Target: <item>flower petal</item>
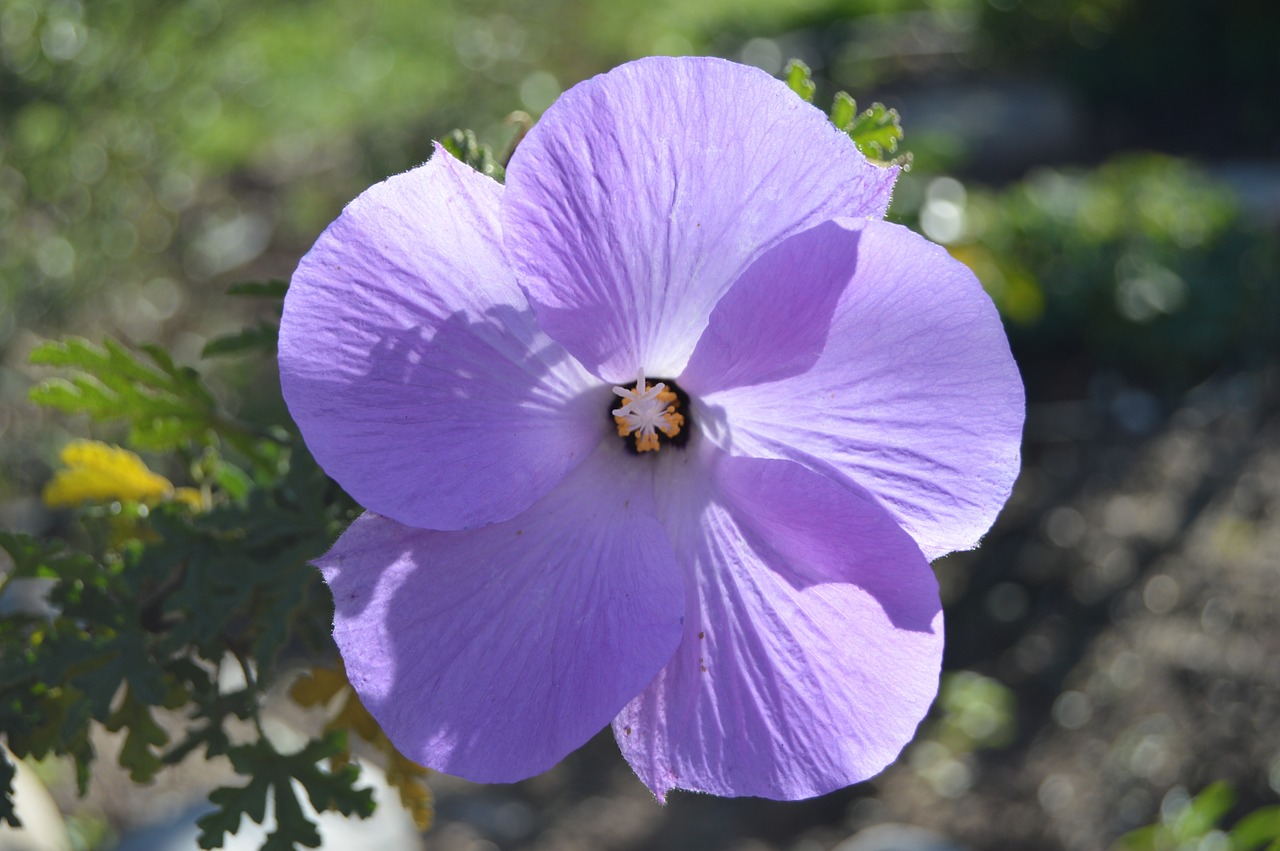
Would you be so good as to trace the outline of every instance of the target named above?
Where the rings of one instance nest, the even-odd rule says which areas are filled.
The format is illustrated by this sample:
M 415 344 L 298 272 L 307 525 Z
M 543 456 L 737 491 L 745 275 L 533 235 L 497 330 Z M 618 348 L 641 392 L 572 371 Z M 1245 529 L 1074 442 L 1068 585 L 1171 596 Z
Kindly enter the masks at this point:
M 757 259 L 717 304 L 679 382 L 684 391 L 701 397 L 721 389 L 766 383 L 799 374 L 813 367 L 825 347 L 834 311 L 857 263 L 861 231 L 831 220 L 788 238 Z
M 697 393 L 699 421 L 718 425 L 717 441 L 734 454 L 790 458 L 817 470 L 834 471 L 872 492 L 916 540 L 928 558 L 976 546 L 1006 501 L 1018 472 L 1025 403 L 1022 384 L 997 311 L 973 274 L 941 248 L 902 227 L 882 222 L 839 220 L 840 227 L 860 234 L 856 260 L 836 306 L 823 351 L 808 371 L 775 381 L 749 385 L 727 370 L 720 379 L 701 367 L 681 386 Z M 731 291 L 713 317 L 705 337 L 711 347 L 721 340 L 736 340 L 744 353 L 756 345 L 751 337 L 761 323 L 752 313 L 790 298 L 801 306 L 822 298 L 833 280 L 828 266 L 815 264 L 814 275 L 779 278 L 780 292 L 757 287 Z M 769 372 L 760 360 L 791 358 L 786 349 L 762 341 L 754 355 L 758 371 Z M 691 371 L 705 359 L 700 350 L 691 361 Z
M 837 216 L 883 216 L 898 169 L 872 166 L 824 115 L 764 72 L 713 58 L 654 57 L 633 62 L 574 87 L 555 103 L 519 145 L 508 169 L 503 219 L 506 247 L 542 328 L 594 373 L 614 382 L 632 381 L 642 366 L 648 375 L 671 376 L 681 372 L 715 304 L 755 257 L 787 236 Z
M 563 484 L 516 519 L 473 530 L 446 532 L 412 529 L 368 512 L 357 520 L 319 562 L 335 599 L 335 636 L 350 678 L 365 705 L 403 754 L 423 765 L 480 782 L 512 782 L 546 770 L 605 726 L 669 659 L 679 641 L 684 610 L 682 581 L 653 505 L 651 468 L 624 454 L 620 445 L 608 444 L 567 476 Z
M 720 456 L 711 481 L 699 488 L 691 476 L 680 488 L 660 483 L 661 513 L 688 578 L 689 613 L 681 646 L 667 668 L 615 718 L 614 733 L 631 766 L 661 801 L 672 787 L 735 796 L 750 795 L 789 800 L 819 795 L 871 777 L 891 762 L 910 739 L 936 694 L 943 643 L 942 617 L 935 578 L 919 549 L 872 497 L 788 461 Z
M 548 491 L 607 433 L 610 392 L 540 331 L 502 255 L 498 214 L 502 188 L 439 149 L 429 163 L 371 188 L 350 204 L 300 263 L 286 296 L 279 351 L 282 388 L 291 412 L 320 465 L 366 508 L 411 526 L 454 530 L 512 517 Z

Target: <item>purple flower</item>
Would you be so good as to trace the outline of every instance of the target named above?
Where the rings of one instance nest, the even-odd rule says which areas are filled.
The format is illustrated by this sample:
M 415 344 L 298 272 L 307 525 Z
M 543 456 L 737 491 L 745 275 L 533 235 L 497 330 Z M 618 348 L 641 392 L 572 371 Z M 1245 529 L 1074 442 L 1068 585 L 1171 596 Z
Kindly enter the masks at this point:
M 514 781 L 548 769 L 610 721 L 626 760 L 661 800 L 671 788 L 788 799 L 817 795 L 876 775 L 908 742 L 935 695 L 943 642 L 941 605 L 928 559 L 976 544 L 1006 500 L 1018 468 L 1024 394 L 998 316 L 975 278 L 941 248 L 882 220 L 897 170 L 870 165 L 826 118 L 762 72 L 719 60 L 654 58 L 631 63 L 573 88 L 550 108 L 513 155 L 504 188 L 439 151 L 427 164 L 373 187 L 350 204 L 299 265 L 287 298 L 279 345 L 282 383 L 287 402 L 319 464 L 368 509 L 318 563 L 335 596 L 335 637 L 359 696 L 402 752 L 427 766 L 478 781 Z

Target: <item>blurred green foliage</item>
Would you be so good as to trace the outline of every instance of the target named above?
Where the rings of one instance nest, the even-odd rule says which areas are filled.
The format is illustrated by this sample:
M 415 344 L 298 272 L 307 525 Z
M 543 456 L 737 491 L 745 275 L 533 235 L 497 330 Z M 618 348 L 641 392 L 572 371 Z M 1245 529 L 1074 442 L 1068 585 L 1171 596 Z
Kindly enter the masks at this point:
M 998 748 L 1010 744 L 1015 733 L 1016 709 L 1012 692 L 997 680 L 968 671 L 958 671 L 944 676 L 938 698 L 941 714 L 933 738 L 945 745 L 955 753 L 965 753 L 980 748 Z
M 1117 841 L 1113 851 L 1280 851 L 1280 805 L 1265 806 L 1243 816 L 1229 830 L 1222 824 L 1236 803 L 1236 794 L 1229 784 L 1221 781 L 1209 785 L 1193 798 L 1172 793 L 1167 798 L 1158 823 L 1129 832 Z
M 1074 364 L 1084 373 L 1110 367 L 1145 385 L 1167 393 L 1182 392 L 1217 371 L 1261 367 L 1274 357 L 1280 333 L 1280 290 L 1274 285 L 1280 258 L 1274 223 L 1250 220 L 1233 194 L 1186 161 L 1155 155 L 1130 155 L 1089 170 L 1077 168 L 1039 169 L 1008 189 L 994 191 L 965 186 L 953 178 L 908 175 L 916 184 L 899 193 L 895 214 L 946 246 L 975 271 L 1007 320 L 1011 339 L 1024 367 L 1040 363 Z
M 967 791 L 974 782 L 978 752 L 1006 747 L 1012 742 L 1016 732 L 1016 706 L 1013 691 L 995 679 L 967 670 L 944 673 L 931 718 L 909 749 L 908 760 L 910 765 L 940 796 L 954 798 Z
M 159 770 L 199 751 L 206 759 L 224 755 L 247 783 L 217 788 L 210 798 L 216 809 L 200 820 L 200 847 L 218 847 L 245 817 L 263 823 L 271 799 L 275 823 L 265 848 L 316 847 L 320 834 L 297 800 L 298 783 L 314 809 L 366 816 L 374 809 L 370 790 L 356 787 L 360 771 L 346 759 L 346 727 L 333 727 L 301 749 L 283 751 L 265 734 L 260 716 L 264 690 L 277 676 L 284 651 L 330 655 L 331 600 L 310 563 L 354 516 L 357 507 L 316 467 L 289 421 L 244 424 L 222 411 L 194 369 L 177 366 L 159 346 L 137 355 L 110 340 L 104 349 L 75 340 L 37 348 L 33 359 L 60 367 L 64 374 L 33 389 L 31 398 L 66 411 L 129 424 L 132 443 L 186 460 L 187 474 L 201 498 L 143 504 L 122 494 L 113 501 L 89 503 L 80 513 L 82 525 L 74 548 L 58 540 L 0 531 L 0 545 L 13 565 L 0 578 L 0 592 L 32 581 L 49 583 L 47 602 L 11 610 L 0 623 L 0 726 L 10 750 L 19 757 L 70 756 L 83 793 L 95 755 L 92 733 L 95 724 L 123 735 L 117 762 L 139 783 L 151 781 Z M 176 739 L 155 717 L 162 710 L 182 710 L 186 721 Z M 250 294 L 283 294 L 282 287 L 266 284 L 240 288 Z M 17 822 L 7 793 L 0 796 L 0 819 Z M 0 764 L 0 786 L 8 786 L 13 771 Z M 257 354 L 274 350 L 274 336 Z
M 829 113 L 830 122 L 850 137 L 863 155 L 873 162 L 889 165 L 909 164 L 909 153 L 894 157 L 903 138 L 903 132 L 897 111 L 886 107 L 880 103 L 874 103 L 867 109 L 859 112 L 854 98 L 844 91 L 838 91 L 833 98 Z M 798 59 L 791 59 L 783 70 L 782 79 L 795 94 L 807 102 L 813 102 L 817 89 L 810 68 Z
M 417 2 L 381 3 L 376 11 L 337 2 L 258 4 L 240 0 L 168 2 L 76 2 L 72 0 L 10 0 L 0 11 L 0 114 L 7 129 L 0 139 L 0 312 L 12 317 L 0 331 L 1 345 L 18 324 L 54 328 L 66 320 L 73 295 L 107 288 L 139 290 L 158 277 L 205 278 L 262 252 L 278 220 L 311 231 L 329 218 L 334 203 L 296 179 L 351 158 L 397 168 L 413 155 L 425 159 L 426 139 L 413 138 L 424 111 L 460 86 L 461 70 L 452 56 L 449 35 L 463 14 L 446 3 L 426 14 Z

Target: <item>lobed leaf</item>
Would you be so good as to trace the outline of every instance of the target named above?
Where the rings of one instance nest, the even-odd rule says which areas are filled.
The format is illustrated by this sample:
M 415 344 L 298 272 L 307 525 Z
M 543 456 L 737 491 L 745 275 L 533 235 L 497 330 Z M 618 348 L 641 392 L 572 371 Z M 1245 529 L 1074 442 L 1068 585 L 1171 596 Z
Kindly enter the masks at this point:
M 196 824 L 200 831 L 197 842 L 201 849 L 220 848 L 224 843 L 225 835 L 237 833 L 242 817 L 247 816 L 254 821 L 261 824 L 265 816 L 270 785 L 266 778 L 254 776 L 244 787 L 221 787 L 212 791 L 209 797 L 210 802 L 216 807 L 214 811 L 197 819 Z
M 315 848 L 321 843 L 316 825 L 301 807 L 294 786 L 295 780 L 306 793 L 312 808 L 318 812 L 333 810 L 348 816 L 368 817 L 374 810 L 372 790 L 355 788 L 359 773 L 355 766 L 346 765 L 330 772 L 322 768 L 321 763 L 345 751 L 345 737 L 339 733 L 331 733 L 291 754 L 281 754 L 265 739 L 250 744 L 229 748 L 228 755 L 236 772 L 250 778 L 246 786 L 218 788 L 211 793 L 210 800 L 218 809 L 196 821 L 200 831 L 198 845 L 206 849 L 221 847 L 226 833 L 235 833 L 244 815 L 262 825 L 271 797 L 276 825 L 263 848 L 291 849 L 296 845 Z
M 831 122 L 839 129 L 847 132 L 847 128 L 851 126 L 857 113 L 856 101 L 846 92 L 840 91 L 834 96 L 832 107 L 829 114 Z
M 434 815 L 432 794 L 425 782 L 429 770 L 404 756 L 389 739 L 363 705 L 348 680 L 344 670 L 318 667 L 309 670 L 297 679 L 289 691 L 290 698 L 303 707 L 327 707 L 341 696 L 337 711 L 333 713 L 323 728 L 325 732 L 353 732 L 382 752 L 386 759 L 386 777 L 388 784 L 397 789 L 401 802 L 411 814 L 418 829 L 424 831 L 430 827 Z M 345 762 L 348 754 L 342 753 L 333 758 Z
M 53 407 L 68 413 L 84 413 L 96 420 L 124 419 L 131 425 L 131 442 L 140 448 L 172 449 L 187 441 L 199 442 L 216 427 L 216 401 L 193 368 L 177 366 L 167 352 L 157 346 L 141 347 L 145 360 L 109 338 L 101 349 L 78 337 L 59 342 L 49 342 L 37 347 L 30 356 L 31 364 L 61 367 L 73 371 L 71 378 L 54 378 L 33 387 L 28 396 L 35 403 Z
M 138 579 L 159 590 L 154 601 L 154 620 L 164 627 L 158 641 L 166 654 L 179 653 L 193 646 L 206 658 L 221 659 L 234 643 L 240 653 L 249 652 L 260 671 L 269 671 L 280 648 L 288 641 L 294 624 L 304 612 L 315 611 L 317 619 L 325 617 L 318 573 L 308 564 L 332 537 L 326 500 L 333 487 L 303 453 L 296 452 L 289 477 L 274 490 L 253 489 L 243 502 L 223 503 L 197 516 L 165 505 L 152 511 L 150 521 L 159 538 L 131 557 L 130 570 Z
M 899 115 L 895 109 L 888 108 L 880 103 L 873 103 L 868 109 L 858 112 L 856 101 L 845 92 L 838 92 L 834 99 L 830 114 L 831 120 L 836 127 L 847 133 L 861 152 L 871 160 L 889 164 L 904 164 L 910 160 L 905 154 L 893 159 L 904 137 Z
M 9 749 L 16 756 L 40 759 L 51 754 L 68 755 L 73 759 L 78 789 L 83 795 L 88 789 L 90 767 L 96 754 L 88 736 L 90 721 L 89 709 L 78 690 L 68 687 L 43 688 L 24 681 L 16 685 L 5 683 L 4 700 L 0 705 L 0 729 L 4 730 Z M 6 794 L 0 801 L 0 809 L 12 805 Z
M 500 182 L 504 180 L 505 170 L 489 146 L 479 142 L 474 132 L 470 130 L 454 129 L 441 140 L 441 144 L 448 153 L 477 171 Z
M 797 95 L 807 102 L 812 102 L 816 93 L 816 85 L 813 80 L 809 66 L 798 58 L 792 58 L 785 67 L 783 74 L 783 79 L 787 86 Z
M 22 824 L 16 814 L 13 797 L 16 774 L 16 766 L 4 751 L 0 749 L 0 823 L 7 823 L 15 828 L 21 828 Z
M 138 783 L 150 782 L 162 764 L 159 754 L 152 748 L 160 748 L 169 742 L 169 737 L 156 722 L 148 706 L 139 700 L 131 686 L 126 688 L 121 704 L 106 721 L 106 729 L 112 732 L 127 731 L 119 756 L 119 764 L 129 770 L 131 779 Z

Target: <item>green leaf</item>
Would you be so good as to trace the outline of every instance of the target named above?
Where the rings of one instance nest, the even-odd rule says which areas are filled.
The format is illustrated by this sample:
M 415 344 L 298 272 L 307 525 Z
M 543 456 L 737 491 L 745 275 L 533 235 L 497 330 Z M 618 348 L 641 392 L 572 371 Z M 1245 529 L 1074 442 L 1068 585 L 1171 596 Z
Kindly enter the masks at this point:
M 291 849 L 296 845 L 316 848 L 321 841 L 316 826 L 302 808 L 293 786 L 295 780 L 302 786 L 316 812 L 335 810 L 345 815 L 368 816 L 374 811 L 372 789 L 355 789 L 360 770 L 350 763 L 334 771 L 323 769 L 321 763 L 345 751 L 345 737 L 339 733 L 332 733 L 292 754 L 280 754 L 265 740 L 229 749 L 228 755 L 237 773 L 251 778 L 244 787 L 221 787 L 210 794 L 210 801 L 219 809 L 197 820 L 199 847 L 207 849 L 221 846 L 227 833 L 235 833 L 244 815 L 260 824 L 264 821 L 269 796 L 274 802 L 275 827 L 263 848 Z
M 888 108 L 879 103 L 874 103 L 867 109 L 859 113 L 854 99 L 845 92 L 836 94 L 830 114 L 832 122 L 840 129 L 848 134 L 860 151 L 871 160 L 889 164 L 904 164 L 910 159 L 905 155 L 892 159 L 904 137 L 899 115 L 896 110 Z
M 347 816 L 368 817 L 375 811 L 372 789 L 356 789 L 355 784 L 359 778 L 359 767 L 350 763 L 344 763 L 337 770 L 328 771 L 320 767 L 319 762 L 333 758 L 347 751 L 346 735 L 342 732 L 331 732 L 321 739 L 310 743 L 293 760 L 291 775 L 301 783 L 311 804 L 318 812 L 332 810 Z
M 505 171 L 502 165 L 494 155 L 492 149 L 487 145 L 480 143 L 472 130 L 455 129 L 444 137 L 441 144 L 448 153 L 477 171 L 500 182 L 504 179 Z
M 88 737 L 92 719 L 105 720 L 110 713 L 110 705 L 122 682 L 128 682 L 133 693 L 144 696 L 164 694 L 152 688 L 152 679 L 161 675 L 152 667 L 138 628 L 129 629 L 128 609 L 119 602 L 123 585 L 117 569 L 101 564 L 88 555 L 72 551 L 57 542 L 41 542 L 24 535 L 0 534 L 0 546 L 14 558 L 13 575 L 51 577 L 57 579 L 49 594 L 56 613 L 51 619 L 14 616 L 0 620 L 0 730 L 4 730 L 9 747 L 16 755 L 42 758 L 50 753 L 70 755 L 74 758 L 78 785 L 87 787 L 94 751 Z
M 74 762 L 78 788 L 82 795 L 87 791 L 90 767 L 95 756 L 94 748 L 88 738 L 90 721 L 89 709 L 80 692 L 70 687 L 50 688 L 28 683 L 26 689 L 21 685 L 6 684 L 0 704 L 0 729 L 4 729 L 9 749 L 17 756 L 41 759 L 52 753 L 70 755 Z
M 284 624 L 267 622 L 267 617 L 283 618 L 282 605 L 292 609 L 305 599 L 298 593 L 293 572 L 309 558 L 318 555 L 315 541 L 301 546 L 284 537 L 292 533 L 288 518 L 261 499 L 251 499 L 249 506 L 220 506 L 207 516 L 187 519 L 176 512 L 153 512 L 153 526 L 161 538 L 137 554 L 136 573 L 164 591 L 156 602 L 160 621 L 164 623 L 163 647 L 169 652 L 181 653 L 185 647 L 195 647 L 205 658 L 220 659 L 233 640 L 257 642 L 257 636 L 268 633 L 282 644 L 287 636 L 288 619 Z M 278 521 L 280 535 L 261 545 L 249 537 L 256 529 L 236 530 L 236 524 L 248 524 L 255 509 L 265 519 Z M 263 655 L 268 663 L 277 645 L 272 644 L 272 653 Z
M 14 792 L 14 781 L 16 777 L 16 766 L 4 751 L 0 749 L 0 823 L 6 822 L 14 828 L 21 828 L 22 824 L 16 815 L 13 798 Z
M 248 721 L 258 710 L 259 693 L 248 688 L 223 693 L 218 684 L 218 679 L 190 658 L 179 658 L 170 664 L 167 671 L 189 696 L 191 704 L 188 714 L 190 719 L 185 731 L 185 738 L 166 751 L 160 758 L 165 765 L 177 764 L 202 747 L 207 758 L 226 755 L 232 746 L 225 726 L 232 717 Z
M 261 675 L 269 676 L 279 650 L 295 637 L 299 624 L 306 636 L 324 635 L 330 601 L 317 572 L 310 564 L 346 521 L 349 499 L 328 479 L 301 446 L 279 460 L 289 464 L 282 480 L 269 487 L 249 485 L 243 500 L 221 502 L 205 513 L 194 515 L 177 505 L 164 504 L 154 507 L 147 519 L 156 538 L 126 555 L 126 569 L 131 585 L 151 589 L 143 609 L 145 621 L 156 635 L 156 656 L 168 659 L 194 650 L 207 659 L 219 660 L 230 650 L 252 657 Z
M 282 299 L 287 291 L 289 284 L 288 280 L 278 279 L 273 279 L 268 281 L 254 282 L 241 282 L 230 285 L 226 291 L 227 295 L 237 297 L 256 297 L 274 299 Z
M 209 849 L 221 847 L 224 843 L 226 834 L 237 833 L 243 815 L 258 823 L 262 823 L 265 815 L 270 784 L 265 776 L 255 776 L 244 787 L 221 787 L 212 791 L 208 799 L 218 809 L 197 819 L 196 825 L 200 830 L 198 842 L 200 848 Z
M 212 480 L 233 499 L 238 500 L 243 499 L 250 491 L 253 486 L 253 481 L 247 473 L 238 467 L 231 463 L 219 458 L 212 466 Z
M 787 86 L 797 95 L 807 102 L 812 102 L 816 93 L 816 85 L 812 78 L 810 69 L 804 62 L 797 58 L 793 58 L 788 63 L 783 73 L 783 79 Z
M 1233 806 L 1236 797 L 1231 785 L 1224 781 L 1218 781 L 1205 788 L 1176 816 L 1171 827 L 1175 841 L 1180 844 L 1199 838 L 1217 826 L 1219 822 Z
M 830 120 L 839 130 L 847 131 L 857 113 L 856 101 L 846 92 L 840 91 L 835 95 L 830 113 Z
M 80 641 L 79 658 L 75 673 L 68 674 L 72 683 L 83 691 L 94 718 L 105 723 L 110 716 L 110 706 L 120 685 L 126 682 L 139 699 L 150 705 L 161 705 L 167 700 L 168 686 L 147 645 L 147 635 L 134 618 L 121 620 L 116 627 L 120 630 L 111 636 L 91 636 L 88 641 Z
M 99 572 L 99 567 L 93 558 L 85 554 L 71 550 L 61 541 L 39 539 L 29 535 L 9 532 L 0 532 L 0 548 L 9 554 L 13 564 L 8 573 L 0 577 L 0 590 L 10 580 L 16 578 L 55 578 L 72 581 L 92 581 Z
M 304 813 L 291 783 L 275 784 L 273 791 L 274 814 L 277 828 L 270 834 L 262 847 L 262 851 L 292 851 L 296 845 L 312 848 L 319 847 L 321 838 L 315 823 Z
M 343 730 L 356 734 L 382 752 L 386 760 L 385 770 L 387 783 L 398 791 L 401 802 L 414 818 L 415 824 L 420 831 L 428 830 L 434 818 L 433 797 L 424 780 L 430 771 L 405 757 L 390 740 L 374 718 L 368 712 L 352 688 L 343 669 L 316 667 L 308 670 L 292 684 L 288 692 L 289 698 L 301 706 L 333 708 L 330 704 L 336 704 L 336 711 L 331 711 L 323 731 Z
M 275 353 L 277 345 L 279 328 L 277 323 L 260 320 L 256 325 L 212 339 L 203 347 L 201 357 L 206 358 L 257 351 Z M 275 279 L 267 281 L 236 283 L 227 288 L 226 294 L 233 297 L 263 298 L 281 302 L 290 284 L 287 280 Z
M 1242 818 L 1229 833 L 1232 851 L 1253 851 L 1267 843 L 1280 842 L 1280 806 L 1269 806 L 1257 810 Z
M 201 357 L 206 358 L 239 354 L 255 351 L 275 353 L 277 347 L 279 328 L 278 323 L 259 321 L 257 325 L 242 329 L 233 333 L 217 337 L 206 343 L 201 352 Z
M 166 351 L 156 346 L 142 347 L 145 357 L 131 353 L 110 338 L 99 348 L 82 339 L 70 338 L 64 341 L 46 343 L 33 350 L 30 359 L 31 364 L 61 367 L 72 371 L 72 377 L 51 379 L 33 387 L 28 396 L 35 403 L 53 407 L 68 413 L 84 413 L 96 420 L 126 420 L 131 425 L 131 442 L 140 448 L 161 449 L 175 448 L 188 440 L 199 442 L 214 428 L 216 401 L 193 369 L 176 365 Z
M 121 704 L 106 721 L 106 728 L 111 732 L 127 731 L 119 757 L 119 764 L 130 771 L 130 777 L 134 782 L 143 783 L 150 781 L 162 764 L 159 755 L 151 749 L 162 747 L 169 742 L 169 737 L 155 721 L 148 706 L 138 700 L 131 686 L 126 688 Z
M 260 619 L 255 635 L 251 639 L 250 651 L 259 669 L 271 669 L 279 652 L 287 643 L 292 630 L 294 619 L 307 602 L 311 590 L 319 588 L 319 573 L 304 560 L 316 554 L 312 543 L 306 542 L 296 546 L 284 556 L 294 562 L 279 573 L 273 588 L 265 590 L 256 601 Z
M 1121 836 L 1113 847 L 1114 851 L 1163 851 L 1159 841 L 1164 832 L 1164 827 L 1157 825 L 1152 825 L 1136 829 Z

